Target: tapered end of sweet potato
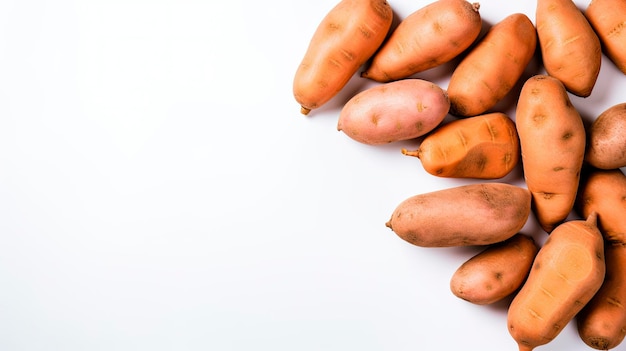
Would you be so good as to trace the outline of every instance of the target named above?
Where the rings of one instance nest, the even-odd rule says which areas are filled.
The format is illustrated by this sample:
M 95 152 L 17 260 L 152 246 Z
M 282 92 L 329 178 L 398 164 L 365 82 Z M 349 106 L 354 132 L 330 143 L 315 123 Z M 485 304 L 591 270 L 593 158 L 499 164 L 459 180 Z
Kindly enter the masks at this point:
M 401 150 L 402 154 L 409 156 L 418 157 L 419 159 L 420 155 L 420 151 L 419 149 L 411 151 L 407 150 L 406 148 L 402 148 Z
M 518 346 L 519 351 L 530 351 L 534 350 L 534 347 L 526 345 L 520 343 Z
M 596 227 L 597 225 L 597 213 L 594 211 L 590 213 L 586 220 L 586 223 L 590 226 Z
M 301 114 L 306 115 L 308 115 L 311 110 L 312 109 L 307 108 L 303 106 L 301 106 L 301 111 L 300 109 Z

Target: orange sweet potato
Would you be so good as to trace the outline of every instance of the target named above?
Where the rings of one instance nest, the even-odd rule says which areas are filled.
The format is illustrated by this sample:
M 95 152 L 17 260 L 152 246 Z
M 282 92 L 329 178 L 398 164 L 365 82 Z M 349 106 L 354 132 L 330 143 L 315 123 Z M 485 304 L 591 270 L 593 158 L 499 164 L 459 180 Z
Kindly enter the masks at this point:
M 338 93 L 365 62 L 371 58 L 381 45 L 386 37 L 391 27 L 393 16 L 392 9 L 386 0 L 341 0 L 323 19 L 313 35 L 306 52 L 295 74 L 293 85 L 293 93 L 296 100 L 301 106 L 301 112 L 306 115 L 313 109 L 321 107 Z
M 370 65 L 360 76 L 382 82 L 387 82 L 410 77 L 412 75 L 443 64 L 458 56 L 468 48 L 476 39 L 480 33 L 482 25 L 478 3 L 471 3 L 465 0 L 437 0 L 414 12 L 402 20 L 380 49 L 374 56 Z
M 518 345 L 520 351 L 530 351 L 537 347 L 551 342 L 586 304 L 590 301 L 603 283 L 605 275 L 604 243 L 603 238 L 596 224 L 596 214 L 592 213 L 586 220 L 573 220 L 562 223 L 554 229 L 538 252 L 526 281 L 509 306 L 507 318 L 509 332 Z

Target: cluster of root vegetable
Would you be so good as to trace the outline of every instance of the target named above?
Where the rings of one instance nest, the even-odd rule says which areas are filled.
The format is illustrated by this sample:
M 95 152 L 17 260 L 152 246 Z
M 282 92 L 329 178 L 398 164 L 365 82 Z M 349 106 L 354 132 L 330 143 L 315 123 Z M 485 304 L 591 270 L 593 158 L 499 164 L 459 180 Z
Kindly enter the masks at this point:
M 620 344 L 626 334 L 626 220 L 626 176 L 622 170 L 626 165 L 626 101 L 599 113 L 592 124 L 586 126 L 568 94 L 590 97 L 597 79 L 603 54 L 626 75 L 626 4 L 623 0 L 592 0 L 583 12 L 570 0 L 537 0 L 535 24 L 525 14 L 515 13 L 503 18 L 481 36 L 480 4 L 461 0 L 438 0 L 416 10 L 392 28 L 393 10 L 386 0 L 341 0 L 321 21 L 296 72 L 293 87 L 294 96 L 305 116 L 333 98 L 361 68 L 360 77 L 380 83 L 353 96 L 344 104 L 336 128 L 357 142 L 372 145 L 422 138 L 418 150 L 402 150 L 403 154 L 417 157 L 427 172 L 434 176 L 487 180 L 409 197 L 394 209 L 386 225 L 406 242 L 423 247 L 482 245 L 485 249 L 461 265 L 451 278 L 450 288 L 455 295 L 474 304 L 490 304 L 512 295 L 507 314 L 508 330 L 522 351 L 529 351 L 554 339 L 575 317 L 580 338 L 593 349 L 608 350 Z M 519 81 L 538 49 L 546 72 L 523 80 L 513 118 L 493 109 Z M 446 89 L 414 75 L 458 58 Z M 532 214 L 549 237 L 540 247 L 532 237 L 519 232 Z M 525 187 L 499 181 L 521 163 Z M 445 124 L 446 115 L 457 117 Z M 568 219 L 573 211 L 579 218 Z

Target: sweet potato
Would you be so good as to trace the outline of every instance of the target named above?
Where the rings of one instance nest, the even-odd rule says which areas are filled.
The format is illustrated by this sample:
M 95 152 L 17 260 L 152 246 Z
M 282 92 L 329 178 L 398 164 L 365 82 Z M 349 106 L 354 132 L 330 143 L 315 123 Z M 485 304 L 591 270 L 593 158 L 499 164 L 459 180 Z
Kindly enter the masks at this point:
M 532 237 L 524 234 L 519 233 L 504 241 L 491 245 L 462 264 L 454 273 L 450 282 L 450 289 L 455 296 L 475 304 L 481 305 L 492 304 L 509 296 L 519 289 L 525 280 L 538 250 L 538 246 Z
M 550 75 L 562 81 L 568 91 L 575 95 L 582 97 L 590 96 L 599 75 L 602 57 L 601 42 L 582 12 L 572 0 L 537 0 L 536 13 L 536 25 L 543 62 L 546 72 Z
M 374 86 L 359 93 L 352 97 L 344 106 L 339 116 L 337 129 L 343 132 L 351 138 L 365 144 L 376 145 L 417 138 L 431 131 L 441 123 L 448 113 L 450 105 L 445 91 L 437 85 L 429 81 L 418 79 L 405 79 Z
M 293 93 L 296 100 L 301 106 L 301 113 L 306 115 L 313 109 L 320 107 L 334 97 L 342 89 L 365 62 L 370 59 L 383 42 L 390 30 L 393 19 L 393 12 L 386 0 L 341 0 L 321 21 L 312 38 L 301 62 L 296 71 L 293 83 Z
M 455 120 L 439 127 L 425 137 L 417 150 L 410 151 L 401 149 L 405 155 L 418 157 L 426 171 L 433 175 L 444 177 L 488 179 L 495 179 L 504 177 L 518 164 L 519 156 L 519 141 L 515 124 L 506 114 L 498 112 Z
M 590 300 L 599 289 L 605 276 L 604 244 L 602 235 L 596 226 L 596 216 L 594 212 L 585 220 L 573 220 L 562 223 L 554 229 L 538 252 L 526 281 L 513 299 L 508 310 L 507 320 L 509 332 L 518 345 L 520 351 L 531 351 L 536 347 L 548 343 L 558 336 L 563 329 Z
M 530 212 L 530 194 L 527 189 L 510 184 L 493 182 L 495 183 L 469 184 L 415 195 L 404 200 L 395 209 L 386 225 L 402 239 L 414 245 L 425 247 L 442 247 L 476 245 L 487 245 L 503 241 L 515 235 L 527 222 Z
M 614 169 L 626 166 L 626 103 L 620 103 L 610 107 L 601 113 L 594 121 L 591 125 L 588 131 L 588 143 L 585 157 L 585 161 L 594 167 L 602 169 Z
M 451 113 L 458 116 L 465 117 L 483 114 L 492 108 L 509 93 L 521 77 L 534 55 L 536 50 L 537 35 L 534 25 L 528 17 L 521 13 L 514 13 L 495 24 L 469 53 L 461 61 L 452 73 L 447 89 L 451 103 Z
M 584 13 L 586 17 L 600 40 L 604 53 L 616 66 L 622 73 L 626 74 L 626 31 L 624 30 L 626 25 L 626 3 L 622 0 L 592 0 L 588 5 Z
M 591 347 L 601 350 L 613 349 L 622 342 L 626 333 L 626 277 L 624 273 L 626 269 L 626 177 L 620 169 L 604 170 L 589 168 L 583 174 L 576 204 L 577 211 L 582 215 L 597 213 L 598 219 L 598 226 L 605 239 L 606 276 L 603 285 L 587 306 L 584 307 L 577 318 L 577 325 L 579 334 L 583 341 Z
M 626 279 L 624 275 L 626 268 L 626 245 L 619 243 L 605 243 L 605 255 L 606 273 L 604 281 L 600 289 L 583 309 L 579 313 L 576 318 L 578 333 L 582 340 L 590 347 L 600 350 L 607 350 L 615 348 L 622 343 L 626 334 L 626 299 Z
M 557 78 L 544 75 L 537 75 L 527 80 L 521 90 L 516 111 L 516 124 L 520 142 L 523 169 L 527 187 L 533 193 L 533 209 L 542 228 L 549 233 L 571 213 L 576 197 L 584 156 L 586 141 L 586 132 L 581 116 L 571 102 L 564 86 Z
M 409 77 L 412 75 L 443 64 L 452 60 L 468 48 L 476 39 L 480 33 L 482 26 L 478 3 L 471 3 L 465 0 L 437 0 L 412 13 L 401 21 L 378 52 L 374 56 L 370 65 L 360 76 L 382 82 L 387 82 Z
M 619 169 L 608 170 L 592 169 L 588 169 L 581 178 L 580 185 L 576 201 L 576 210 L 581 216 L 586 216 L 593 212 L 598 213 L 598 225 L 606 240 L 613 243 L 617 243 L 626 244 L 626 175 Z

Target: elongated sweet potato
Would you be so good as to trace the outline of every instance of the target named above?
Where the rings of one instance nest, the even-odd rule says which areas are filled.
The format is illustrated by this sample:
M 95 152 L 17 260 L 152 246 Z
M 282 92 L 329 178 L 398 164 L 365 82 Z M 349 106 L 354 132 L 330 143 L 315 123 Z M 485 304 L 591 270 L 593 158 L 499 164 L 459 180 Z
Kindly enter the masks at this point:
M 374 56 L 370 65 L 360 76 L 382 82 L 387 82 L 410 77 L 412 75 L 440 65 L 450 61 L 468 48 L 476 39 L 480 33 L 482 24 L 478 3 L 471 3 L 465 0 L 437 0 L 414 12 L 401 21 L 381 48 Z
M 416 151 L 401 150 L 406 155 L 419 158 L 425 170 L 431 174 L 441 177 L 488 179 L 502 178 L 513 170 L 518 163 L 520 150 L 518 136 L 515 124 L 506 114 L 498 112 L 455 120 L 439 127 L 426 136 Z
M 586 145 L 586 131 L 580 114 L 572 104 L 564 86 L 557 78 L 544 75 L 537 75 L 527 80 L 521 90 L 516 111 L 516 124 L 519 137 L 524 175 L 527 186 L 533 195 L 533 209 L 542 228 L 549 233 L 557 225 L 566 219 L 571 212 L 576 198 Z
M 605 276 L 604 240 L 596 224 L 596 214 L 594 213 L 585 220 L 572 220 L 561 224 L 553 231 L 540 249 L 531 268 L 528 278 L 510 304 L 507 317 L 508 329 L 514 340 L 518 343 L 520 351 L 530 351 L 538 346 L 547 344 L 559 335 L 563 329 L 591 299 L 601 286 Z
M 323 19 L 313 35 L 306 52 L 295 74 L 293 85 L 293 93 L 296 100 L 301 106 L 301 112 L 306 115 L 313 109 L 321 107 L 338 93 L 365 62 L 370 59 L 382 44 L 391 27 L 393 16 L 392 9 L 386 0 L 341 0 Z
M 606 278 L 601 288 L 588 305 L 584 307 L 577 319 L 577 324 L 579 335 L 586 344 L 595 349 L 606 350 L 612 349 L 622 343 L 626 334 L 626 277 L 624 273 L 626 269 L 626 177 L 620 169 L 606 170 L 589 168 L 583 174 L 576 204 L 577 212 L 584 216 L 593 213 L 598 213 L 598 226 L 606 241 L 605 249 L 606 261 Z
M 530 212 L 530 194 L 527 189 L 510 184 L 493 182 L 493 183 L 472 184 L 459 186 L 413 196 L 400 203 L 393 212 L 386 226 L 392 230 L 402 239 L 414 245 L 425 247 L 442 247 L 492 244 L 506 240 L 516 234 L 527 222 Z
M 591 0 L 584 13 L 600 40 L 605 54 L 617 67 L 622 73 L 626 74 L 626 3 L 622 0 Z
M 625 244 L 607 242 L 605 246 L 605 255 L 606 273 L 604 281 L 600 289 L 591 300 L 579 313 L 576 318 L 578 332 L 582 340 L 589 346 L 598 350 L 606 350 L 613 349 L 622 343 L 626 334 L 626 279 L 624 275 L 626 268 L 626 248 Z
M 451 113 L 460 117 L 476 116 L 487 112 L 508 94 L 519 80 L 536 52 L 537 35 L 534 25 L 528 17 L 521 13 L 514 13 L 495 24 L 469 53 L 461 61 L 452 74 L 447 89 L 451 104 Z
M 544 66 L 548 74 L 562 81 L 568 91 L 575 95 L 582 97 L 590 96 L 598 77 L 600 70 L 602 53 L 600 40 L 582 12 L 572 0 L 537 0 L 536 13 L 536 27 Z

